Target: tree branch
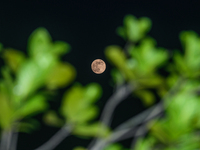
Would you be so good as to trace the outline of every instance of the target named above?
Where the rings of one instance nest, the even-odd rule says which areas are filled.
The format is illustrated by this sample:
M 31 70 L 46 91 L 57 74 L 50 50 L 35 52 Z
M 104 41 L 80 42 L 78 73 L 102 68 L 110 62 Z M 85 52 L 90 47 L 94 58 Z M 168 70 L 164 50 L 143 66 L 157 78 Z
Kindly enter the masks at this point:
M 135 87 L 131 86 L 133 85 L 128 84 L 127 85 L 123 85 L 117 89 L 115 93 L 109 98 L 105 106 L 101 116 L 101 119 L 100 119 L 103 124 L 107 126 L 111 126 L 110 125 L 112 121 L 112 118 L 111 120 L 114 111 L 117 105 L 121 102 L 128 97 L 129 94 L 133 91 Z
M 64 140 L 70 133 L 72 129 L 70 126 L 64 125 L 66 126 L 64 126 L 52 137 L 45 143 L 43 145 L 36 149 L 37 150 L 53 150 L 56 146 L 60 144 L 62 140 Z
M 100 120 L 104 125 L 109 126 L 111 126 L 110 125 L 112 121 L 112 116 L 115 109 L 120 102 L 127 98 L 134 89 L 136 87 L 130 84 L 126 84 L 128 85 L 123 85 L 118 88 L 117 89 L 113 95 L 109 98 L 103 110 Z M 92 143 L 88 148 L 88 149 L 95 150 L 99 150 L 103 147 L 104 147 L 106 143 L 107 142 L 102 139 L 95 139 Z
M 12 135 L 12 130 L 4 130 L 2 133 L 1 141 L 0 150 L 9 150 L 10 146 L 10 143 Z
M 164 110 L 163 101 L 167 99 L 175 93 L 173 92 L 176 92 L 180 86 L 183 80 L 181 77 L 170 90 L 163 98 L 159 103 L 155 105 L 134 117 L 130 119 L 124 123 L 118 126 L 114 131 L 110 137 L 110 139 L 106 141 L 97 142 L 96 147 L 95 147 L 91 150 L 99 150 L 106 146 L 108 144 L 109 144 L 122 140 L 132 137 L 136 137 L 135 138 L 133 142 L 134 144 L 137 140 L 137 138 L 145 134 L 148 130 L 146 129 L 146 125 L 148 122 L 156 117 L 159 117 L 163 114 L 161 114 Z M 142 124 L 141 126 L 137 127 L 136 126 L 140 124 Z

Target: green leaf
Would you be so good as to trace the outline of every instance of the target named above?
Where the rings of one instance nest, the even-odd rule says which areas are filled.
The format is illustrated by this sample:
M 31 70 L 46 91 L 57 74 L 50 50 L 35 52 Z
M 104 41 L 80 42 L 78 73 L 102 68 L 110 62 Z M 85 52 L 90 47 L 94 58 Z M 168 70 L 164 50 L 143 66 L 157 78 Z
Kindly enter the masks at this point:
M 1 128 L 5 129 L 10 127 L 12 124 L 12 120 L 13 114 L 14 112 L 11 104 L 8 97 L 7 97 L 4 92 L 3 94 L 1 90 L 0 93 L 0 124 Z
M 21 98 L 21 99 L 25 98 L 30 94 L 32 93 L 40 87 L 44 85 L 46 79 L 49 73 L 53 67 L 55 63 L 55 61 L 51 59 L 52 57 L 48 60 L 49 57 L 45 56 L 47 57 L 43 56 L 49 61 L 45 63 L 42 64 L 44 65 L 39 64 L 33 60 L 30 59 L 25 62 L 17 73 L 15 88 L 15 94 Z M 40 60 L 41 62 L 39 63 L 42 63 L 42 60 Z
M 25 56 L 22 52 L 9 48 L 11 49 L 5 49 L 3 55 L 4 60 L 8 66 L 12 69 L 12 71 L 16 72 L 20 67 L 24 61 L 25 60 Z
M 142 89 L 143 88 L 157 88 L 161 86 L 163 86 L 164 80 L 164 78 L 158 75 L 151 75 L 147 76 L 143 78 L 138 78 L 137 81 L 140 85 Z
M 151 20 L 149 18 L 145 17 L 144 17 L 137 19 L 135 16 L 131 15 L 126 15 L 124 18 L 124 26 L 122 27 L 117 28 L 117 34 L 123 38 L 123 39 L 133 42 L 137 42 L 143 38 L 150 29 L 151 27 Z
M 199 52 L 200 46 L 200 39 L 198 35 L 198 34 L 193 31 L 182 31 L 180 35 L 180 39 L 182 44 L 185 51 L 185 54 L 183 60 L 184 65 L 185 65 L 189 68 L 190 72 L 193 76 L 198 76 L 200 73 L 199 68 L 200 70 L 200 59 L 199 61 L 200 54 L 200 50 Z
M 29 55 L 33 57 L 37 57 L 39 55 L 46 53 L 50 51 L 50 48 L 52 40 L 50 35 L 46 29 L 41 27 L 39 28 L 38 28 L 33 32 L 29 38 L 28 43 L 28 49 Z
M 0 52 L 1 52 L 3 48 L 3 44 L 1 42 L 0 44 Z
M 30 133 L 34 130 L 38 129 L 40 127 L 40 123 L 36 120 L 34 119 L 26 119 L 25 121 L 21 121 L 15 126 L 18 126 L 18 132 Z
M 97 116 L 98 111 L 97 107 L 93 106 L 93 104 L 96 100 L 100 98 L 101 94 L 101 89 L 99 85 L 95 83 L 91 83 L 84 88 L 80 84 L 76 84 L 70 89 L 64 95 L 61 107 L 61 113 L 67 120 L 68 121 L 72 123 L 82 123 L 87 122 Z
M 88 150 L 86 148 L 78 146 L 79 147 L 76 147 L 72 150 Z
M 73 87 L 66 91 L 63 97 L 61 108 L 61 114 L 66 118 L 70 120 L 75 116 L 77 112 L 82 109 L 84 101 L 83 100 L 83 89 L 81 85 L 77 84 L 76 83 Z
M 120 71 L 116 69 L 112 69 L 111 71 L 111 75 L 113 80 L 115 84 L 120 85 L 124 83 L 124 78 Z
M 131 50 L 130 49 L 130 53 L 133 59 L 135 59 L 135 71 L 141 76 L 148 75 L 154 72 L 155 72 L 156 69 L 165 63 L 168 58 L 167 52 L 165 49 L 161 48 L 155 48 L 156 42 L 154 39 L 150 38 L 146 38 L 142 40 L 139 46 L 136 47 Z
M 61 41 L 55 41 L 53 45 L 52 44 L 51 52 L 56 55 L 58 56 L 68 53 L 70 49 L 70 45 L 68 43 Z
M 131 15 L 126 15 L 128 16 L 125 16 L 124 20 L 124 24 L 127 36 L 130 41 L 137 42 L 140 38 L 141 35 L 140 34 L 139 30 L 138 21 L 136 17 Z
M 88 105 L 88 107 L 84 109 L 80 109 L 75 115 L 70 117 L 70 115 L 69 118 L 71 118 L 72 123 L 73 122 L 80 123 L 84 123 L 89 121 L 93 119 L 97 116 L 99 111 L 98 109 L 99 108 L 95 106 L 91 106 L 89 107 Z
M 84 92 L 84 96 L 88 101 L 89 103 L 93 103 L 101 97 L 102 93 L 102 89 L 100 85 L 96 83 L 91 83 L 87 85 L 86 85 L 84 89 L 85 90 Z
M 151 24 L 152 24 L 150 19 L 146 17 L 143 17 L 139 19 L 138 22 L 140 30 L 140 32 L 144 37 L 144 33 L 145 35 L 151 28 Z
M 122 150 L 123 148 L 123 146 L 119 144 L 112 144 L 108 146 L 103 150 Z
M 110 130 L 106 127 L 100 123 L 95 123 L 91 124 L 85 124 L 77 125 L 74 130 L 73 133 L 73 134 L 81 136 L 92 137 L 99 137 L 104 138 L 108 137 L 109 133 L 110 135 Z
M 192 150 L 199 149 L 200 147 L 199 143 L 200 141 L 199 136 L 193 133 L 188 133 L 190 134 L 186 134 L 184 135 L 180 138 L 179 139 L 177 142 L 178 143 L 177 146 L 179 149 L 186 150 Z
M 126 57 L 122 49 L 121 48 L 121 47 L 114 45 L 112 46 L 108 46 L 105 50 L 105 54 L 109 61 L 116 66 L 120 68 L 124 67 L 124 66 L 126 62 Z
M 149 91 L 145 90 L 139 90 L 134 92 L 140 99 L 141 97 L 141 99 L 145 106 L 150 106 L 155 103 L 155 97 L 153 93 Z
M 48 125 L 53 126 L 60 127 L 64 125 L 64 121 L 58 117 L 55 111 L 49 111 L 46 113 L 45 114 L 43 117 L 44 122 Z
M 130 79 L 134 78 L 134 74 L 132 70 L 131 70 L 127 64 L 126 56 L 122 49 L 118 46 L 112 45 L 113 46 L 108 46 L 105 50 L 105 54 L 108 60 L 108 61 L 119 69 L 125 78 L 129 80 Z
M 174 56 L 173 59 L 175 63 L 176 67 L 176 71 L 177 69 L 180 74 L 185 75 L 187 76 L 191 74 L 191 72 L 186 63 L 185 62 L 183 55 L 182 57 L 180 53 L 176 52 L 174 52 Z
M 21 107 L 15 112 L 15 117 L 20 119 L 25 117 L 29 117 L 39 113 L 47 109 L 48 108 L 48 104 L 46 103 L 46 99 L 43 95 L 39 95 L 39 94 L 34 96 L 28 100 L 24 102 L 23 103 Z
M 127 40 L 126 33 L 123 27 L 118 27 L 116 31 L 119 36 L 120 36 L 125 40 Z
M 48 76 L 46 82 L 48 88 L 51 89 L 62 88 L 66 86 L 74 80 L 76 75 L 76 71 L 74 67 L 68 63 L 57 63 L 57 64 L 53 69 L 52 67 L 51 71 Z
M 152 147 L 155 141 L 155 139 L 151 137 L 149 138 L 144 139 L 140 138 L 138 139 L 136 144 L 134 148 L 134 150 L 151 150 L 154 148 Z

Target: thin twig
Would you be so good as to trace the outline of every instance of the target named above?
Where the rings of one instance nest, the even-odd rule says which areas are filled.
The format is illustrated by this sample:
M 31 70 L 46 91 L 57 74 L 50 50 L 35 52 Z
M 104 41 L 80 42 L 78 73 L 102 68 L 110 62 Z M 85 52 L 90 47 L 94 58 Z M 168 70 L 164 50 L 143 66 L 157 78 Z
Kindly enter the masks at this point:
M 37 150 L 53 150 L 56 146 L 60 144 L 61 142 L 62 141 L 69 135 L 72 129 L 70 126 L 64 125 L 66 126 L 64 126 L 52 137 L 45 143 L 43 145 L 36 149 Z
M 118 88 L 117 89 L 115 93 L 109 98 L 103 110 L 100 120 L 103 124 L 109 127 L 112 121 L 112 116 L 115 109 L 120 102 L 127 98 L 128 94 L 129 96 L 132 91 L 133 91 L 135 87 L 133 85 L 129 84 L 125 85 L 123 85 Z M 103 147 L 104 147 L 106 142 L 102 139 L 95 139 L 91 142 L 93 143 L 89 145 L 88 149 L 95 150 L 100 150 L 102 146 Z
M 177 81 L 177 82 L 171 89 L 163 98 L 158 104 L 146 110 L 140 114 L 137 115 L 137 116 L 130 119 L 124 123 L 120 125 L 115 129 L 110 138 L 109 141 L 105 142 L 104 141 L 104 145 L 109 143 L 110 144 L 114 142 L 120 141 L 134 136 L 135 137 L 134 143 L 138 140 L 135 138 L 144 135 L 147 132 L 146 125 L 148 122 L 156 117 L 158 117 L 162 116 L 161 112 L 162 113 L 164 109 L 163 106 L 163 101 L 169 98 L 178 88 L 181 84 L 183 80 L 182 78 Z M 141 126 L 137 127 L 136 126 L 140 124 L 142 124 Z
M 177 89 L 181 84 L 183 80 L 181 77 L 176 83 L 165 96 L 161 99 L 159 103 L 154 106 L 151 107 L 139 114 L 133 117 L 127 121 L 118 126 L 115 130 L 115 131 L 118 130 L 125 129 L 131 127 L 133 128 L 134 127 L 143 122 L 145 122 L 154 116 L 160 113 L 164 110 L 163 106 L 163 102 L 167 99 L 176 91 L 177 91 Z
M 164 111 L 164 109 L 169 106 L 169 103 L 166 104 L 165 108 L 164 108 L 164 104 L 163 104 L 165 100 L 168 100 L 170 96 L 171 97 L 181 86 L 181 84 L 183 84 L 184 79 L 182 77 L 180 77 L 175 84 L 170 90 L 164 97 L 153 111 L 146 117 L 142 123 L 145 122 L 147 122 L 149 119 L 163 111 Z M 146 127 L 146 124 L 142 125 L 138 128 L 138 129 L 133 136 L 134 136 L 134 138 L 132 142 L 131 147 L 133 149 L 135 144 L 137 141 L 139 137 L 144 136 L 147 132 L 148 131 Z M 153 124 L 150 125 L 153 126 Z
M 9 150 L 10 142 L 10 141 L 12 134 L 11 130 L 4 130 L 2 133 L 1 141 L 0 150 Z
M 16 150 L 17 148 L 18 132 L 14 132 L 16 133 L 13 133 L 11 142 L 10 146 L 10 150 Z
M 132 87 L 134 86 L 129 84 L 127 85 L 123 85 L 119 88 L 118 89 L 108 100 L 105 106 L 101 116 L 101 119 L 100 119 L 103 124 L 107 126 L 110 126 L 110 124 L 112 121 L 112 119 L 111 118 L 116 107 L 120 102 L 127 98 L 128 95 L 132 92 L 135 87 Z
M 133 137 L 137 131 L 141 126 L 138 127 L 138 126 L 134 128 L 131 128 L 131 127 L 121 130 L 114 131 L 112 135 L 111 136 L 109 143 L 112 143 L 127 139 L 128 138 Z M 155 116 L 151 116 L 153 117 L 148 119 L 150 120 L 145 120 L 147 121 L 142 123 L 144 124 L 141 125 L 145 125 L 146 124 L 151 120 L 161 116 L 163 114 L 159 114 Z

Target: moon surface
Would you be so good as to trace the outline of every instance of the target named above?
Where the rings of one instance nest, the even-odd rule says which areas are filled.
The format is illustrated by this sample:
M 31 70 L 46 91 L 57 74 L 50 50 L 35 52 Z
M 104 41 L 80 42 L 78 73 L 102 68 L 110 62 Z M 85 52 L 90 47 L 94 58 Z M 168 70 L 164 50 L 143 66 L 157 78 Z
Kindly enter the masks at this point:
M 106 69 L 106 65 L 104 61 L 100 59 L 97 59 L 93 61 L 91 65 L 91 68 L 94 73 L 99 74 L 103 73 L 105 70 Z

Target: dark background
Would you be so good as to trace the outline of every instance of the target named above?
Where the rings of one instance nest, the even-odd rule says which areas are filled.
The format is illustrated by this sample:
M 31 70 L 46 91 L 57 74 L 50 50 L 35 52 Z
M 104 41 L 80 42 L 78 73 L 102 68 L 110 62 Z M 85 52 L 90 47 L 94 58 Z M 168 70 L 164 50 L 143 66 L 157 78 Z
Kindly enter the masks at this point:
M 86 1 L 82 0 L 76 1 L 59 0 L 55 1 L 46 0 L 34 1 L 26 0 L 28 1 L 17 1 L 13 2 L 9 1 L 0 1 L 0 42 L 3 43 L 4 47 L 12 47 L 26 52 L 27 40 L 32 31 L 39 27 L 45 27 L 50 33 L 54 41 L 55 40 L 62 40 L 68 42 L 72 48 L 70 53 L 64 56 L 63 60 L 70 62 L 77 70 L 77 76 L 76 80 L 82 84 L 85 85 L 91 82 L 98 82 L 103 88 L 104 93 L 101 99 L 98 103 L 99 107 L 102 109 L 106 101 L 112 93 L 113 89 L 110 84 L 110 70 L 112 66 L 109 65 L 104 56 L 104 50 L 106 46 L 114 44 L 124 46 L 125 41 L 116 35 L 116 28 L 122 25 L 123 19 L 126 14 L 131 14 L 140 17 L 144 16 L 148 17 L 152 20 L 153 25 L 149 35 L 157 40 L 157 45 L 169 49 L 181 49 L 181 45 L 179 41 L 179 33 L 183 30 L 193 30 L 198 33 L 200 33 L 200 15 L 199 4 L 185 1 L 161 1 L 157 2 L 152 0 L 112 1 Z M 48 127 L 42 123 L 41 128 L 31 134 L 20 134 L 19 137 L 18 150 L 31 150 L 39 146 L 51 137 L 58 129 Z M 133 115 L 138 113 L 145 109 L 139 101 L 129 97 L 127 101 L 122 102 L 115 114 L 112 126 L 113 127 L 126 120 Z M 89 140 L 76 138 L 72 136 L 62 142 L 57 148 L 59 150 L 71 149 L 76 146 L 88 146 Z M 90 67 L 91 62 L 97 58 L 103 59 L 107 64 L 107 69 L 103 74 L 99 75 L 94 74 L 91 70 Z M 60 100 L 58 97 L 57 100 L 51 103 L 53 109 L 57 109 L 60 104 Z M 129 146 L 131 140 L 122 141 L 126 148 Z M 41 119 L 41 116 L 36 116 L 40 119 Z

